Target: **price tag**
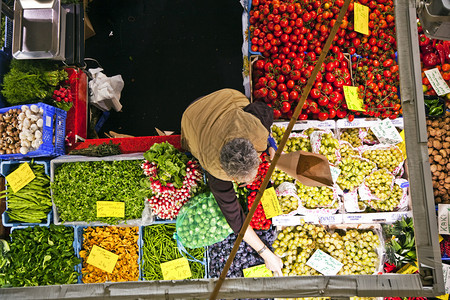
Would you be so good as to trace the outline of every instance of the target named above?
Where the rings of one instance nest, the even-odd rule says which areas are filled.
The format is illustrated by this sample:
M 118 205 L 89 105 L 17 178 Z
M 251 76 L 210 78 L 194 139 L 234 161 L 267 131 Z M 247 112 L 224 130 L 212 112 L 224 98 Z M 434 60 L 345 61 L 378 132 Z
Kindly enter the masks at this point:
M 369 35 L 369 29 L 368 25 L 369 21 L 369 7 L 362 5 L 358 3 L 354 3 L 354 30 L 361 33 L 365 35 Z
M 449 298 L 449 294 L 444 294 L 446 295 L 438 296 L 436 298 L 444 300 L 448 300 Z
M 163 279 L 166 280 L 181 280 L 186 279 L 192 276 L 191 270 L 189 266 L 188 260 L 184 257 L 177 259 L 164 263 L 160 264 L 163 275 Z
M 301 223 L 301 217 L 299 216 L 285 215 L 281 215 L 279 216 L 273 217 L 272 222 L 273 225 L 276 226 L 293 226 L 300 225 Z
M 418 271 L 418 268 L 415 266 L 408 263 L 408 264 L 405 265 L 400 269 L 395 273 L 404 274 L 413 274 Z
M 398 144 L 397 145 L 402 152 L 405 159 L 406 159 L 407 155 L 406 151 L 405 134 L 403 129 L 400 133 L 401 139 L 402 137 L 402 142 L 401 142 Z
M 448 85 L 443 78 L 440 72 L 437 68 L 436 68 L 424 71 L 425 74 L 433 88 L 437 95 L 440 96 L 450 93 L 450 89 Z
M 119 256 L 96 245 L 94 245 L 90 252 L 90 253 L 87 259 L 87 263 L 92 265 L 100 269 L 109 273 L 112 273 L 118 260 Z
M 443 236 L 439 234 L 438 238 L 439 236 L 439 243 L 445 238 L 441 237 Z
M 267 267 L 263 264 L 261 265 L 259 265 L 252 267 L 244 269 L 243 270 L 244 277 L 273 277 L 273 272 L 266 268 Z
M 390 119 L 386 118 L 385 120 L 379 121 L 372 127 L 371 128 L 372 131 L 380 142 L 384 144 L 390 144 L 395 145 L 402 142 L 403 140 L 396 128 L 392 123 Z
M 343 264 L 329 255 L 322 251 L 323 250 L 318 249 L 314 253 L 306 263 L 307 265 L 321 273 L 326 276 L 329 276 L 336 275 L 343 266 Z
M 267 219 L 277 216 L 282 214 L 282 210 L 277 196 L 274 188 L 272 187 L 265 190 L 261 200 L 262 205 Z
M 32 170 L 28 163 L 27 162 L 22 164 L 16 169 L 16 170 L 5 177 L 6 180 L 10 185 L 14 193 L 15 193 L 21 189 L 29 183 L 35 178 L 35 175 Z
M 330 169 L 332 177 L 333 182 L 336 183 L 336 181 L 341 172 L 342 171 L 338 168 L 334 167 L 330 165 Z
M 358 93 L 357 92 L 358 88 L 357 87 L 349 86 L 343 86 L 345 99 L 347 104 L 348 109 L 358 111 L 364 111 L 363 106 L 363 100 L 358 97 Z
M 97 217 L 113 217 L 124 218 L 125 216 L 125 204 L 124 202 L 104 201 L 97 201 Z
M 448 204 L 438 204 L 438 218 L 439 234 L 450 234 L 450 205 Z

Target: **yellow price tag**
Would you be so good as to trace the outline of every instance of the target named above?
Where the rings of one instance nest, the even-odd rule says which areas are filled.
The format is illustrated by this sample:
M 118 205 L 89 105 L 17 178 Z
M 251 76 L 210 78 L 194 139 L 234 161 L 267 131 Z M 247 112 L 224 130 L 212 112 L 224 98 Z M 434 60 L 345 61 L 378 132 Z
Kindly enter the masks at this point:
M 261 265 L 259 265 L 252 267 L 244 269 L 243 270 L 244 277 L 273 277 L 273 273 L 263 264 Z
M 118 260 L 119 256 L 96 245 L 94 245 L 91 250 L 87 259 L 87 263 L 92 265 L 100 269 L 109 273 L 112 273 Z
M 125 216 L 125 204 L 124 202 L 104 201 L 97 201 L 97 217 L 113 217 L 124 218 Z
M 277 196 L 273 187 L 272 187 L 265 190 L 261 200 L 262 205 L 267 219 L 277 216 L 282 214 L 282 210 Z
M 160 264 L 164 280 L 181 280 L 186 279 L 192 276 L 191 270 L 189 266 L 188 260 L 184 257 L 177 259 L 164 263 Z
M 436 298 L 444 300 L 448 300 L 449 298 L 449 294 L 444 294 L 446 295 L 437 296 Z
M 442 236 L 442 235 L 439 234 L 439 244 L 444 238 Z
M 5 177 L 6 180 L 10 185 L 14 193 L 15 193 L 21 189 L 29 183 L 36 177 L 28 163 L 27 162 L 22 164 L 16 169 L 16 170 Z
M 395 273 L 404 274 L 412 274 L 418 271 L 418 268 L 415 266 L 408 263 L 408 264 L 405 265 L 400 269 Z
M 398 144 L 397 145 L 402 152 L 405 159 L 406 159 L 407 155 L 406 151 L 405 134 L 403 129 L 400 133 L 400 135 L 402 138 L 402 142 Z
M 365 35 L 369 35 L 369 29 L 368 25 L 369 21 L 369 7 L 366 6 L 358 3 L 354 3 L 354 30 L 361 33 Z
M 358 97 L 358 89 L 357 87 L 349 86 L 343 86 L 345 99 L 347 104 L 348 109 L 358 111 L 364 111 L 363 106 L 363 100 Z

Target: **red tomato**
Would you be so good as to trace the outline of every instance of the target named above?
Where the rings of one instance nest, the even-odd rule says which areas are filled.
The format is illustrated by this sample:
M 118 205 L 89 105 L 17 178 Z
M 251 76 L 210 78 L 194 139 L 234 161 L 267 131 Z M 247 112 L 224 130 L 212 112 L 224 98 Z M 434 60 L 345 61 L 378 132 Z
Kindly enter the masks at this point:
M 281 112 L 286 113 L 290 110 L 291 106 L 289 102 L 285 101 L 283 102 L 282 103 Z
M 320 121 L 324 121 L 328 119 L 329 116 L 328 113 L 324 112 L 320 112 L 318 115 L 318 117 Z

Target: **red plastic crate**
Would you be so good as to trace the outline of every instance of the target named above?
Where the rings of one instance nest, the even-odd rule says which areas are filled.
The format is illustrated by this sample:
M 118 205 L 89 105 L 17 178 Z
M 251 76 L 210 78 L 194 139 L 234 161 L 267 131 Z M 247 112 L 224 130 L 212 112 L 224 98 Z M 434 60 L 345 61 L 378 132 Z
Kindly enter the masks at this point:
M 73 107 L 67 112 L 66 127 L 66 135 L 67 143 L 74 145 L 76 142 L 81 141 L 87 138 L 87 122 L 88 118 L 87 113 L 88 102 L 87 91 L 87 86 L 88 82 L 87 75 L 80 69 L 76 68 L 67 68 L 65 69 L 69 76 L 70 88 L 73 101 Z
M 122 153 L 127 153 L 146 152 L 154 143 L 168 142 L 181 151 L 181 135 L 170 135 L 168 136 L 154 136 L 138 137 L 118 138 L 90 139 L 76 145 L 74 149 L 82 149 L 86 148 L 90 145 L 99 145 L 103 143 L 110 143 L 111 140 L 113 144 L 120 144 L 119 146 Z

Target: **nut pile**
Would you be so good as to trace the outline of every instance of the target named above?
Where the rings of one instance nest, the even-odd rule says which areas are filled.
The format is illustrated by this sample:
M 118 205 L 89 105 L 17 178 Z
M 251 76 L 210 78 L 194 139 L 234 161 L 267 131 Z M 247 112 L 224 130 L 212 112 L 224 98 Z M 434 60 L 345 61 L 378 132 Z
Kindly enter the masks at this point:
M 18 128 L 19 121 L 18 120 L 18 116 L 22 111 L 19 109 L 11 109 L 6 112 L 0 115 L 0 132 L 1 136 L 0 143 L 0 154 L 11 154 L 20 153 L 21 143 L 19 135 L 20 132 Z
M 450 203 L 450 178 L 448 175 L 450 168 L 450 163 L 449 159 L 450 153 L 450 112 L 447 110 L 445 117 L 433 120 L 427 120 L 428 144 L 428 151 L 434 191 L 435 203 Z

